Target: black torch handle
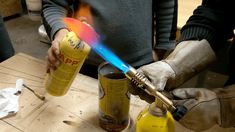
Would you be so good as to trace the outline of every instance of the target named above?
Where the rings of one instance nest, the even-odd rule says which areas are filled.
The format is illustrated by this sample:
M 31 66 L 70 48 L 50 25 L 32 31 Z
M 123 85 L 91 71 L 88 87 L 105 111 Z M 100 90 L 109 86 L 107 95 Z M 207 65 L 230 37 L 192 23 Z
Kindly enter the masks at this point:
M 187 110 L 187 108 L 185 106 L 181 105 L 180 106 L 176 106 L 176 108 L 172 113 L 173 118 L 177 121 L 178 121 L 186 114 Z

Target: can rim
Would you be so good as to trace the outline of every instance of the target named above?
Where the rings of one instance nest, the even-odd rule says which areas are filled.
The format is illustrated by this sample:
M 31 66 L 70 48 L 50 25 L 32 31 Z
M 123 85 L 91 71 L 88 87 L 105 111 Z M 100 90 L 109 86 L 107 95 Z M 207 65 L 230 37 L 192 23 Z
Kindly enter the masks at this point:
M 112 65 L 109 63 L 105 61 L 106 62 L 102 62 L 98 67 L 98 78 L 101 77 L 106 78 L 108 80 L 126 80 L 127 78 L 124 73 L 123 73 L 116 68 Z M 106 77 L 105 74 L 101 74 L 101 72 L 100 72 L 102 68 L 106 67 L 104 66 L 110 66 L 113 70 L 114 71 L 109 73 L 119 73 L 124 75 L 123 78 L 119 78 L 115 79 Z

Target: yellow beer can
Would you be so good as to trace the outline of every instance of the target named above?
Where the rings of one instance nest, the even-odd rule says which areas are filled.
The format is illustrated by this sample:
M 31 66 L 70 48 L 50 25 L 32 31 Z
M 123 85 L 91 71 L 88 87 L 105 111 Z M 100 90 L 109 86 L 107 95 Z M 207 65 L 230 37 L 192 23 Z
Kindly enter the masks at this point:
M 60 44 L 60 53 L 59 58 L 61 62 L 59 66 L 56 70 L 50 71 L 47 75 L 45 79 L 45 83 L 46 91 L 50 94 L 54 96 L 61 96 L 66 94 L 72 83 L 75 77 L 80 70 L 90 50 L 90 46 L 83 41 L 79 39 L 75 33 L 74 32 L 70 32 L 65 36 Z
M 99 123 L 102 128 L 108 131 L 116 132 L 120 131 L 124 129 L 128 126 L 129 120 L 130 97 L 130 93 L 128 91 L 128 87 L 131 85 L 129 80 L 126 78 L 124 74 L 119 71 L 109 64 L 107 63 L 103 63 L 99 66 L 98 70 L 99 90 Z

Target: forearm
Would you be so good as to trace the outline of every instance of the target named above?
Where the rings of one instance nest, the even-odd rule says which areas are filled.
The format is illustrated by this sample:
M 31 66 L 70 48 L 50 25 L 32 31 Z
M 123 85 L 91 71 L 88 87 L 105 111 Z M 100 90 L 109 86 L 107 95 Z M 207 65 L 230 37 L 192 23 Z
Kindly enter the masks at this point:
M 42 17 L 43 23 L 48 34 L 51 40 L 55 39 L 54 38 L 55 33 L 60 29 L 64 28 L 68 28 L 67 27 L 64 23 L 62 19 L 63 18 L 67 16 L 69 12 L 72 12 L 72 9 L 70 7 L 71 2 L 70 4 L 67 0 L 59 0 L 61 1 L 55 0 L 43 0 L 42 3 Z
M 173 52 L 164 60 L 163 61 L 170 65 L 173 70 L 175 73 L 175 77 L 168 80 L 166 84 L 166 90 L 170 90 L 171 88 L 175 88 L 179 86 L 189 79 L 193 76 L 200 72 L 204 69 L 210 64 L 215 61 L 216 57 L 214 52 L 210 46 L 210 45 L 207 40 L 204 40 L 200 41 L 185 41 L 178 44 Z
M 176 34 L 177 26 L 177 0 L 158 0 L 154 3 L 156 3 L 156 7 L 155 11 L 156 17 L 155 16 L 156 20 L 155 19 L 156 25 L 155 29 L 156 31 L 156 44 L 154 48 L 158 49 L 162 49 L 169 50 L 174 49 L 175 45 Z
M 234 127 L 235 125 L 235 85 L 232 85 L 228 86 L 224 88 L 220 88 L 213 90 L 216 92 L 220 102 L 220 105 L 221 121 L 219 125 L 222 127 Z

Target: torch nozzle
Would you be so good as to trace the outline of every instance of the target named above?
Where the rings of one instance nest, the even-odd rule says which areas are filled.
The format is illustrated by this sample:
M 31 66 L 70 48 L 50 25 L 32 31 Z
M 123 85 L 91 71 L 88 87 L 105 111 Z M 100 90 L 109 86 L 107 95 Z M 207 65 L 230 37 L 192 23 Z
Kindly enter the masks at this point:
M 126 74 L 127 78 L 129 78 L 134 84 L 140 88 L 141 88 L 151 95 L 158 99 L 166 106 L 169 111 L 173 112 L 176 108 L 174 106 L 172 101 L 170 100 L 160 92 L 156 90 L 155 86 L 142 74 L 138 72 L 132 67 L 130 67 L 128 72 Z

